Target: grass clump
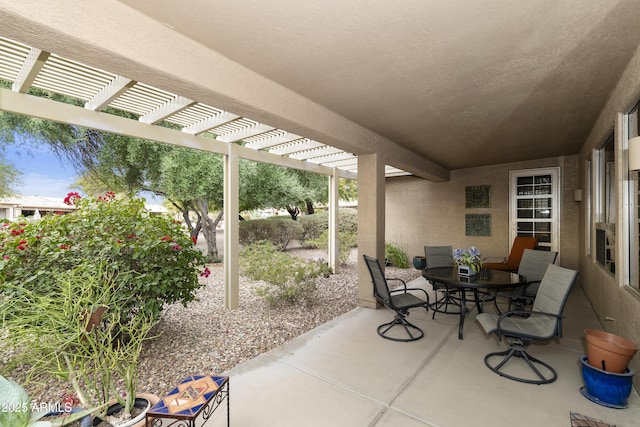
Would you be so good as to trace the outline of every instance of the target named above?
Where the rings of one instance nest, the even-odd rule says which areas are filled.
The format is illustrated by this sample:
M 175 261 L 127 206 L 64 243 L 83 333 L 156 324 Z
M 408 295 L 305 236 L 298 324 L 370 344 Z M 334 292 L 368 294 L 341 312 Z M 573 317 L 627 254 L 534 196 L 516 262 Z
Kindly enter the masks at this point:
M 385 258 L 386 262 L 396 267 L 401 268 L 409 268 L 409 260 L 405 250 L 394 244 L 390 243 L 385 243 Z

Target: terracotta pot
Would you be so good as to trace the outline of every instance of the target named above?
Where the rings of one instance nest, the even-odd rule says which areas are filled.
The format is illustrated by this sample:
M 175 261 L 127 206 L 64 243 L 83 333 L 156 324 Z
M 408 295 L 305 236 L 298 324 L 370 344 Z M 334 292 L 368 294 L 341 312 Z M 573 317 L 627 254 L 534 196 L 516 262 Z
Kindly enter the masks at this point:
M 587 346 L 587 354 L 589 365 L 607 372 L 622 373 L 627 369 L 629 362 L 637 352 L 638 347 L 631 341 L 616 335 L 603 331 L 591 329 L 585 329 L 585 335 Z

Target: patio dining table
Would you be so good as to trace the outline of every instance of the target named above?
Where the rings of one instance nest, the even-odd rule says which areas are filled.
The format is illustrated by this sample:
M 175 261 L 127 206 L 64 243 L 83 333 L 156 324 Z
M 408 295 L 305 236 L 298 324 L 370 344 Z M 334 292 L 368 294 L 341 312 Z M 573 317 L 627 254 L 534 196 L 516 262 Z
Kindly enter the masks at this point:
M 467 277 L 459 275 L 457 267 L 436 267 L 422 269 L 422 276 L 427 280 L 446 284 L 449 288 L 459 290 L 461 295 L 461 308 L 460 313 L 458 338 L 463 340 L 463 329 L 465 316 L 469 310 L 467 308 L 467 302 L 473 302 L 475 303 L 479 313 L 483 312 L 483 303 L 488 299 L 493 297 L 493 291 L 497 291 L 513 289 L 526 283 L 526 278 L 516 273 L 511 273 L 506 271 L 483 269 L 474 276 Z M 467 300 L 466 294 L 469 290 L 473 292 L 473 299 Z

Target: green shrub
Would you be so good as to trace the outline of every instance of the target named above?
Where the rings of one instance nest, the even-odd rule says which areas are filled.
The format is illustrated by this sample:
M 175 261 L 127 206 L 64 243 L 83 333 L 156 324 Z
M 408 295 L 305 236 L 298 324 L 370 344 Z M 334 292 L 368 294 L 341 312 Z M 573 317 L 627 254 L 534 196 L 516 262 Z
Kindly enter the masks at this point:
M 339 209 L 338 216 L 338 226 L 339 232 L 352 233 L 357 235 L 358 229 L 358 213 L 356 209 L 348 208 Z
M 319 238 L 324 231 L 328 230 L 328 211 L 319 211 L 311 215 L 306 215 L 300 218 L 298 221 L 302 227 L 302 231 L 301 240 L 306 244 L 308 242 Z M 338 229 L 339 233 L 351 233 L 357 236 L 358 221 L 357 210 L 353 209 L 339 209 L 338 214 Z
M 281 217 L 277 217 L 272 219 L 258 219 L 247 221 L 241 221 L 239 228 L 239 242 L 243 245 L 247 246 L 260 241 L 268 241 L 284 252 L 292 240 L 299 239 L 302 232 L 302 228 L 300 224 L 290 218 Z
M 357 234 L 346 232 L 338 232 L 338 259 L 341 264 L 345 264 L 349 257 L 351 248 L 356 247 L 357 243 Z M 324 230 L 318 238 L 304 242 L 310 247 L 328 250 L 328 230 Z
M 401 268 L 409 268 L 409 261 L 405 251 L 399 247 L 391 243 L 385 243 L 385 258 L 387 262 L 396 267 Z
M 326 211 L 318 211 L 311 215 L 306 215 L 299 218 L 297 222 L 301 225 L 302 231 L 300 240 L 306 244 L 307 241 L 317 239 L 322 233 L 324 231 L 328 229 L 328 215 Z
M 300 301 L 311 302 L 316 293 L 316 277 L 330 274 L 327 265 L 317 261 L 305 261 L 279 251 L 278 247 L 267 241 L 260 241 L 246 247 L 241 253 L 240 265 L 244 274 L 255 280 L 263 280 L 266 284 L 256 288 L 256 293 L 272 305 L 282 302 L 294 304 Z
M 94 199 L 81 199 L 77 193 L 71 193 L 64 201 L 76 205 L 77 211 L 64 215 L 48 215 L 37 221 L 28 222 L 24 219 L 14 222 L 5 222 L 0 230 L 0 250 L 3 254 L 0 264 L 0 294 L 12 294 L 11 285 L 46 294 L 53 285 L 54 273 L 68 271 L 83 263 L 98 265 L 106 261 L 107 268 L 120 273 L 117 292 L 132 296 L 125 307 L 126 316 L 141 310 L 150 314 L 153 319 L 158 319 L 164 304 L 180 302 L 184 305 L 196 299 L 195 292 L 200 286 L 198 275 L 208 275 L 204 256 L 193 244 L 189 236 L 180 223 L 168 217 L 149 214 L 144 208 L 144 201 L 140 199 L 115 199 L 113 193 Z

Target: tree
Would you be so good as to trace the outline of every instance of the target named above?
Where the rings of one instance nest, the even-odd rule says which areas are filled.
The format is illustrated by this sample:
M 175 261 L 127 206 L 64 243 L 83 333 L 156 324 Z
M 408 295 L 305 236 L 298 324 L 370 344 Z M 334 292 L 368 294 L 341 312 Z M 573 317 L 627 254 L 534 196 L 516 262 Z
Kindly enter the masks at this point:
M 301 201 L 305 204 L 306 212 L 309 216 L 314 213 L 314 203 L 321 202 L 327 203 L 328 199 L 328 181 L 326 176 L 311 172 L 299 170 L 291 171 L 296 177 L 305 190 L 304 198 Z
M 0 198 L 12 194 L 15 190 L 15 186 L 20 183 L 20 178 L 21 172 L 11 165 L 7 163 L 2 155 L 0 153 Z
M 12 142 L 15 134 L 30 135 L 34 141 L 42 141 L 50 145 L 58 157 L 69 160 L 83 178 L 77 184 L 91 194 L 100 193 L 106 190 L 136 195 L 144 190 L 164 197 L 181 212 L 193 239 L 202 230 L 207 241 L 210 257 L 217 258 L 217 250 L 215 240 L 215 227 L 222 217 L 223 189 L 222 159 L 216 155 L 155 142 L 12 114 L 0 112 L 0 135 Z M 248 210 L 267 207 L 286 208 L 295 220 L 299 212 L 298 206 L 305 205 L 308 213 L 313 213 L 313 202 L 327 200 L 326 177 L 313 173 L 296 171 L 268 164 L 251 162 L 242 160 L 240 164 L 240 210 Z M 83 105 L 80 100 L 31 88 L 30 94 L 46 97 L 74 105 Z M 107 108 L 106 112 L 137 120 L 136 114 Z M 209 211 L 218 211 L 215 220 L 209 217 Z M 175 124 L 161 123 L 165 127 L 176 128 Z M 194 223 L 189 213 L 194 213 L 196 217 Z
M 301 184 L 296 174 L 291 170 L 286 168 L 265 163 L 258 163 L 245 160 L 241 162 L 241 172 L 245 176 L 241 180 L 242 187 L 241 194 L 241 210 L 248 210 L 271 207 L 287 209 L 295 221 L 297 215 L 292 214 L 290 207 L 298 205 L 304 198 L 306 193 L 305 189 Z

